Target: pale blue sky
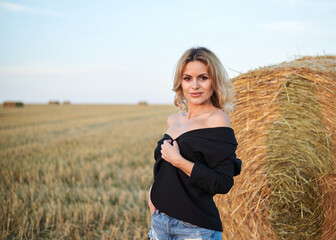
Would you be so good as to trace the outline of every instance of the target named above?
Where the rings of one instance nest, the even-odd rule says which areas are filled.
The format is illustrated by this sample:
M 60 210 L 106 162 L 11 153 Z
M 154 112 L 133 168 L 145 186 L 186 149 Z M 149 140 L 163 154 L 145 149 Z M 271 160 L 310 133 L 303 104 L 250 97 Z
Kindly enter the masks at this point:
M 207 1 L 193 0 L 152 1 L 74 0 L 22 0 L 4 1 L 0 0 L 0 101 L 19 100 L 28 103 L 45 103 L 52 99 L 61 101 L 68 100 L 74 103 L 136 103 L 141 100 L 151 103 L 172 103 L 174 94 L 172 90 L 172 75 L 176 62 L 185 50 L 194 46 L 204 46 L 215 52 L 221 60 L 230 77 L 262 66 L 275 64 L 292 59 L 296 56 L 331 54 L 336 54 L 336 0 L 258 0 L 252 1 L 244 0 L 211 0 Z

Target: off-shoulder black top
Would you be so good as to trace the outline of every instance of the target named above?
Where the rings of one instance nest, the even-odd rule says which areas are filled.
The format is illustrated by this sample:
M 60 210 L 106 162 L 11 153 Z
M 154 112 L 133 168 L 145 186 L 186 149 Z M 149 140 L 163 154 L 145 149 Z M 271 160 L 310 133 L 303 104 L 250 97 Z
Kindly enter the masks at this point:
M 217 193 L 225 194 L 229 192 L 233 185 L 233 176 L 239 175 L 241 167 L 241 160 L 236 158 L 235 152 L 237 145 L 233 129 L 228 127 L 215 127 L 211 128 L 204 128 L 192 130 L 184 133 L 175 139 L 179 146 L 181 155 L 186 159 L 195 163 L 191 173 L 190 177 L 181 170 L 175 167 L 161 157 L 161 145 L 164 140 L 174 140 L 166 133 L 159 142 L 154 152 L 154 157 L 156 161 L 154 167 L 154 181 L 151 192 L 151 200 L 155 207 L 169 216 L 201 227 L 218 231 L 222 231 L 222 225 L 218 210 L 213 200 L 213 196 Z

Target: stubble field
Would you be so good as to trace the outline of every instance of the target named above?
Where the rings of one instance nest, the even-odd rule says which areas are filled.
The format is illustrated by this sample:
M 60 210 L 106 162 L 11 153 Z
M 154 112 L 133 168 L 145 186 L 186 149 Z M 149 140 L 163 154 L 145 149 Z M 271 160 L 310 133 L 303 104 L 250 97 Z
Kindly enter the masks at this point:
M 0 108 L 0 239 L 147 239 L 150 222 L 150 215 L 147 205 L 148 189 L 152 182 L 153 150 L 166 129 L 166 118 L 177 110 L 172 106 L 98 105 L 63 105 L 59 106 L 41 105 L 27 105 L 22 108 Z

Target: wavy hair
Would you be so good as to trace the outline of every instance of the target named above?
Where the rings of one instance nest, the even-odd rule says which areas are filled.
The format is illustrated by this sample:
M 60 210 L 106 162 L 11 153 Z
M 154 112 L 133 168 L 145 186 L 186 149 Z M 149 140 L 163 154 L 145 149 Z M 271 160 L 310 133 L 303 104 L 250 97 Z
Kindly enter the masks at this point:
M 235 94 L 234 87 L 218 57 L 211 51 L 206 48 L 202 47 L 196 47 L 187 50 L 182 56 L 179 60 L 177 64 L 175 69 L 173 89 L 175 92 L 174 104 L 183 111 L 188 111 L 188 105 L 185 97 L 184 97 L 181 85 L 183 72 L 187 64 L 192 61 L 199 61 L 203 63 L 207 66 L 209 75 L 212 81 L 212 85 L 214 92 L 211 98 L 212 104 L 216 107 L 221 109 L 227 112 L 233 111 L 234 106 L 233 102 L 234 92 Z

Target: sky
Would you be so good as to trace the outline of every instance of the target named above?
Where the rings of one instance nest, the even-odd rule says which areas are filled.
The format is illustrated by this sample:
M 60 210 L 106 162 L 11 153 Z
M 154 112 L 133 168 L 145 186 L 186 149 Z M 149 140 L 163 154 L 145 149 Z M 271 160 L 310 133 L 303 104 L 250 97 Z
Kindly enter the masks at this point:
M 22 0 L 4 1 L 0 0 L 0 101 L 21 101 L 25 103 L 46 103 L 50 100 L 69 101 L 76 104 L 135 104 L 141 101 L 146 101 L 150 104 L 173 104 L 174 95 L 172 88 L 174 69 L 178 60 L 186 49 L 197 46 L 207 47 L 218 56 L 231 78 L 256 68 L 292 60 L 297 57 L 311 55 L 336 54 L 336 0 L 210 0 L 206 1 L 196 0 L 144 1 L 118 0 Z

